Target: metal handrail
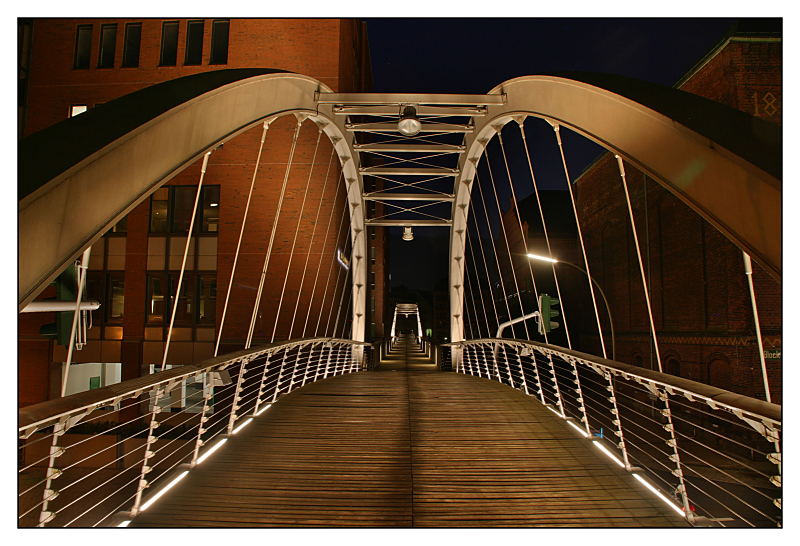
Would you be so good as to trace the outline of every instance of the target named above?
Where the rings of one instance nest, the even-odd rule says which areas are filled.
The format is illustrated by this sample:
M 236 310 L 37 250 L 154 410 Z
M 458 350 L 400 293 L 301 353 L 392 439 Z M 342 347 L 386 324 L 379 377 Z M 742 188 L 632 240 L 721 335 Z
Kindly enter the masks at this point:
M 38 513 L 38 525 L 77 526 L 115 525 L 136 516 L 159 492 L 145 496 L 145 490 L 155 483 L 163 484 L 179 470 L 181 477 L 224 441 L 216 438 L 231 435 L 265 410 L 281 396 L 310 382 L 366 369 L 372 348 L 369 343 L 337 338 L 307 338 L 264 345 L 219 356 L 97 389 L 29 406 L 19 410 L 20 457 L 25 457 L 20 469 L 19 516 L 21 526 L 37 525 L 33 518 Z M 95 410 L 108 410 L 123 423 L 98 421 L 110 413 Z M 201 382 L 202 389 L 198 394 L 196 385 Z M 214 446 L 200 450 L 214 440 Z M 190 394 L 191 382 L 196 390 Z
M 582 434 L 607 450 L 609 455 L 641 481 L 645 474 L 671 500 L 663 499 L 695 526 L 760 526 L 781 525 L 781 406 L 734 393 L 694 381 L 552 345 L 528 340 L 485 338 L 442 344 L 451 349 L 454 371 L 502 382 L 538 399 Z

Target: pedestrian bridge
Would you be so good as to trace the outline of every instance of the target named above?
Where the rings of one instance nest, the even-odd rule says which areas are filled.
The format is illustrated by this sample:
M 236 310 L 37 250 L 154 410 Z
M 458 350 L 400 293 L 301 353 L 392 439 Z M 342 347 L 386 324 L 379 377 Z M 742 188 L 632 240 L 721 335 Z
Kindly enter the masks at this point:
M 572 186 L 558 128 L 566 126 L 615 152 L 638 250 L 623 160 L 643 168 L 742 249 L 747 269 L 751 256 L 776 278 L 781 277 L 780 135 L 757 120 L 684 96 L 661 97 L 666 91 L 605 78 L 532 76 L 506 82 L 485 96 L 336 94 L 310 78 L 273 71 L 219 71 L 161 84 L 108 103 L 100 114 L 86 113 L 23 140 L 20 153 L 19 306 L 21 311 L 78 256 L 85 271 L 93 242 L 180 170 L 202 158 L 199 197 L 208 157 L 222 142 L 263 123 L 262 148 L 269 124 L 288 114 L 298 118 L 269 245 L 271 250 L 297 138 L 304 121 L 311 120 L 332 142 L 331 158 L 340 159 L 347 238 L 348 291 L 320 278 L 319 294 L 340 294 L 333 330 L 316 316 L 316 326 L 292 336 L 303 290 L 299 291 L 287 339 L 275 341 L 292 258 L 278 286 L 263 286 L 271 258 L 267 251 L 244 349 L 19 410 L 19 526 L 469 526 L 775 526 L 781 523 L 781 407 L 662 372 L 655 321 L 646 300 L 658 371 L 609 360 L 593 286 L 589 281 L 602 357 L 573 350 L 565 315 L 566 347 L 549 343 L 543 309 L 532 268 L 514 266 L 497 188 L 518 202 L 503 137 L 512 133 L 525 142 L 527 117 L 542 118 L 554 129 L 569 190 Z M 427 339 L 395 338 L 365 343 L 367 266 L 366 229 L 374 226 L 427 227 L 449 229 L 449 343 L 438 345 Z M 263 290 L 281 291 L 270 343 L 251 343 Z M 496 137 L 503 155 L 493 156 L 509 178 L 496 182 L 487 144 Z M 526 184 L 539 199 L 532 163 L 525 143 Z M 383 202 L 389 212 L 381 219 L 364 212 L 369 201 Z M 383 191 L 367 191 L 364 176 L 386 181 Z M 70 353 L 83 310 L 77 300 Z M 639 274 L 646 295 L 648 280 L 639 255 Z M 216 330 L 218 350 L 228 301 Z M 510 325 L 513 340 L 493 333 Z M 455 164 L 439 164 L 433 157 L 449 156 Z M 385 158 L 379 165 L 366 159 L 369 153 Z M 590 269 L 579 231 L 587 279 Z M 534 319 L 545 341 L 535 341 Z M 441 213 L 420 212 L 430 204 Z

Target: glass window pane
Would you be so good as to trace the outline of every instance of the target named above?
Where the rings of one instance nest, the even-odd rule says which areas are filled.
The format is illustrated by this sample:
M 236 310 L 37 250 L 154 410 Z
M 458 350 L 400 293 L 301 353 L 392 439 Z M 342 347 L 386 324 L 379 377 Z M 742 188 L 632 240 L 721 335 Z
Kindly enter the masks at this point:
M 203 191 L 203 215 L 201 228 L 202 232 L 217 232 L 219 223 L 219 206 L 220 190 L 219 186 L 206 186 Z
M 192 213 L 196 197 L 197 189 L 189 186 L 178 186 L 172 188 L 173 193 L 171 233 L 187 233 L 191 222 Z
M 165 315 L 166 302 L 164 296 L 164 280 L 162 275 L 148 275 L 147 298 L 147 307 L 146 314 L 148 323 L 162 323 Z
M 113 277 L 109 276 L 108 286 L 109 288 L 109 293 L 107 309 L 108 309 L 108 321 L 114 321 L 116 322 L 122 319 L 124 315 L 124 279 L 120 277 Z
M 199 284 L 198 323 L 214 323 L 215 319 L 216 301 L 216 275 L 199 275 Z
M 126 25 L 125 34 L 125 40 L 122 67 L 138 67 L 139 63 L 142 23 L 130 23 Z
M 214 20 L 212 28 L 211 53 L 210 60 L 210 64 L 227 64 L 229 35 L 229 20 Z
M 76 46 L 74 62 L 74 69 L 88 69 L 90 65 L 90 57 L 92 34 L 92 25 L 82 25 L 77 27 Z
M 179 27 L 177 21 L 163 22 L 162 33 L 161 53 L 160 62 L 160 66 L 175 66 L 177 62 L 177 56 L 178 34 Z
M 150 232 L 161 233 L 166 233 L 168 230 L 168 207 L 169 187 L 163 187 L 156 190 L 151 197 L 150 222 Z
M 86 112 L 88 108 L 87 107 L 86 105 L 72 105 L 70 111 L 70 117 L 73 117 L 81 113 Z
M 99 55 L 98 68 L 111 68 L 114 66 L 114 62 L 116 42 L 116 36 L 117 24 L 101 25 L 101 31 Z
M 193 274 L 185 274 L 183 280 L 178 301 L 177 307 L 175 311 L 174 324 L 192 324 L 194 308 L 194 291 L 195 279 Z M 179 274 L 169 275 L 171 286 L 170 293 L 175 295 L 179 279 Z M 170 308 L 174 305 L 174 301 L 170 303 Z
M 127 233 L 127 216 L 125 216 L 112 227 L 112 233 Z
M 189 21 L 187 27 L 186 52 L 184 65 L 200 65 L 202 62 L 202 57 L 203 35 L 204 23 L 201 19 L 194 21 Z

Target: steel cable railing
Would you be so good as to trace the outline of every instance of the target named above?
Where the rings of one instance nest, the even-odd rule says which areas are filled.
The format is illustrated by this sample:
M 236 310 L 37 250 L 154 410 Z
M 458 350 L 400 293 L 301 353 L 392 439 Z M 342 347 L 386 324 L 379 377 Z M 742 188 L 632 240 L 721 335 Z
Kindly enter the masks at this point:
M 307 383 L 337 375 L 365 370 L 373 348 L 368 344 L 345 339 L 311 338 L 261 346 L 217 357 L 195 364 L 177 367 L 132 380 L 23 408 L 19 412 L 20 462 L 18 492 L 18 525 L 22 527 L 43 526 L 115 526 L 134 517 L 156 496 L 171 476 L 181 476 L 224 440 L 217 437 L 234 433 L 251 419 L 259 415 L 281 396 Z
M 520 390 L 541 401 L 555 413 L 566 418 L 578 433 L 602 447 L 620 464 L 639 479 L 651 482 L 675 510 L 696 526 L 764 527 L 781 526 L 781 457 L 774 446 L 780 443 L 781 407 L 696 382 L 551 345 L 523 340 L 489 338 L 446 344 L 442 349 L 451 351 L 455 371 L 497 381 Z M 684 498 L 688 499 L 689 513 L 685 509 Z

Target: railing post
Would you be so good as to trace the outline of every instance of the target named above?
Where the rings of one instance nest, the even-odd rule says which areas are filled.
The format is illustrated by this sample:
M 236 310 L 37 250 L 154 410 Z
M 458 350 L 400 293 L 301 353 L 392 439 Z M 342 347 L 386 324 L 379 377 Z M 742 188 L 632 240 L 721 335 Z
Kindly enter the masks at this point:
M 262 396 L 264 393 L 264 386 L 266 379 L 269 367 L 271 357 L 273 353 L 272 351 L 267 353 L 261 378 L 259 388 L 253 413 L 254 417 L 257 414 L 259 409 L 262 402 Z
M 55 513 L 47 511 L 49 501 L 54 499 L 57 495 L 57 491 L 52 489 L 52 480 L 61 475 L 61 470 L 55 468 L 55 459 L 65 452 L 63 447 L 58 446 L 58 438 L 66 432 L 66 423 L 69 417 L 63 417 L 54 425 L 53 438 L 50 450 L 50 454 L 46 476 L 46 482 L 43 494 L 43 499 L 42 508 L 40 512 L 38 527 L 44 527 L 46 523 L 50 521 L 55 517 Z
M 227 434 L 231 436 L 233 427 L 237 417 L 236 412 L 239 407 L 238 403 L 241 399 L 240 394 L 242 386 L 244 380 L 244 376 L 247 371 L 246 366 L 250 360 L 247 358 L 243 358 L 240 367 L 239 375 L 237 379 L 237 384 L 233 398 L 231 410 L 227 427 Z
M 581 419 L 584 423 L 585 428 L 588 436 L 591 437 L 591 432 L 584 400 L 576 360 L 575 358 L 570 357 L 569 359 L 573 369 L 573 374 L 575 378 L 577 398 L 582 415 Z
M 669 401 L 669 394 L 665 391 L 659 390 L 655 384 L 650 384 L 651 389 L 655 391 L 659 399 L 664 402 L 665 408 L 662 413 L 667 419 L 668 423 L 662 427 L 670 433 L 670 440 L 666 441 L 667 445 L 673 448 L 673 455 L 668 458 L 676 464 L 676 470 L 672 472 L 678 478 L 679 482 L 677 490 L 681 495 L 682 500 L 687 520 L 692 524 L 694 521 L 694 516 L 691 510 L 682 469 L 679 453 Z
M 206 432 L 206 429 L 202 427 L 209 418 L 205 415 L 210 408 L 208 402 L 213 396 L 211 388 L 205 388 L 207 372 L 204 375 L 203 404 L 198 427 L 198 431 L 192 458 L 190 465 L 190 469 L 196 467 L 200 448 L 205 444 L 202 440 L 202 434 Z
M 303 347 L 299 345 L 297 348 L 297 353 L 292 370 L 289 387 L 287 393 L 291 392 L 293 390 L 293 386 L 295 382 L 295 378 L 301 361 L 301 352 Z
M 144 476 L 152 470 L 147 463 L 156 454 L 150 450 L 150 446 L 157 440 L 153 432 L 159 425 L 155 416 L 163 410 L 158 404 L 159 400 L 166 392 L 166 388 L 155 387 L 153 407 L 151 414 L 151 419 L 148 430 L 148 435 L 145 446 L 145 451 L 136 495 L 133 506 L 130 512 L 130 517 L 133 518 L 138 514 L 144 489 L 148 487 L 148 483 Z
M 506 346 L 504 343 L 503 347 L 503 351 L 508 372 L 509 383 L 512 388 L 516 388 L 514 384 L 513 377 L 512 377 L 510 365 L 506 348 Z
M 560 391 L 560 387 L 558 381 L 553 360 L 551 352 L 547 354 L 547 355 L 550 366 L 553 382 L 555 388 L 555 392 L 556 398 L 560 412 L 563 417 L 567 417 L 564 410 L 563 403 Z
M 313 353 L 316 343 L 312 343 L 310 350 L 309 355 L 308 361 L 303 375 L 303 380 L 301 384 L 301 387 L 305 386 L 306 382 L 307 382 L 308 376 L 310 369 L 311 363 L 313 359 Z
M 526 395 L 530 395 L 529 390 L 527 385 L 527 381 L 521 359 L 521 352 L 529 349 L 525 347 L 520 348 L 518 346 L 515 352 L 520 371 L 521 375 L 521 379 L 523 388 Z
M 283 374 L 288 353 L 288 347 L 283 347 L 283 355 L 280 368 L 279 373 L 274 390 L 272 400 L 272 404 L 277 400 L 277 396 L 279 392 L 280 388 L 280 384 Z
M 610 393 L 609 401 L 612 403 L 612 407 L 611 411 L 612 415 L 612 423 L 617 426 L 617 430 L 616 434 L 620 440 L 617 446 L 622 452 L 624 462 L 626 470 L 631 471 L 632 468 L 628 457 L 627 448 L 624 439 L 623 430 L 617 404 L 613 376 L 607 369 L 603 374 L 609 384 L 607 389 Z

